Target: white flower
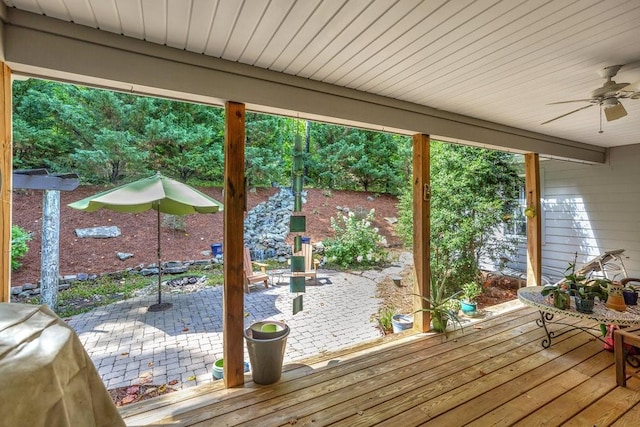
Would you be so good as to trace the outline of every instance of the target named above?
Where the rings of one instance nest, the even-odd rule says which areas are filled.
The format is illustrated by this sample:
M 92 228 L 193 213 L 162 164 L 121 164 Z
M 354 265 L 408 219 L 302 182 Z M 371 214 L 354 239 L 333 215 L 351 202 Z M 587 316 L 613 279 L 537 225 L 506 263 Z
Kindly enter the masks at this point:
M 372 260 L 373 256 L 373 255 L 370 251 L 367 255 L 367 260 L 370 261 Z
M 363 256 L 361 255 L 359 255 L 356 259 L 359 263 L 363 261 Z

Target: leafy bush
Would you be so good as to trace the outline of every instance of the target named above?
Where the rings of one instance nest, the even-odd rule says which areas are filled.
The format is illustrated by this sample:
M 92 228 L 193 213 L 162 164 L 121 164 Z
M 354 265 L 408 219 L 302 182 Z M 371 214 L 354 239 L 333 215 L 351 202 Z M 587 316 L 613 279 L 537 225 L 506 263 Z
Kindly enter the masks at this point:
M 23 258 L 27 253 L 29 249 L 27 243 L 27 242 L 31 240 L 31 234 L 22 228 L 16 225 L 12 225 L 11 248 L 11 267 L 12 271 L 18 269 L 22 265 L 19 260 Z
M 378 315 L 378 320 L 381 330 L 385 335 L 391 333 L 393 330 L 392 318 L 396 313 L 396 309 L 389 307 L 384 307 L 379 310 Z
M 431 245 L 431 257 L 432 271 L 438 279 L 443 279 L 448 292 L 458 290 L 462 284 L 478 279 L 480 260 L 490 261 L 499 266 L 502 257 L 513 252 L 516 248 L 514 240 L 499 236 L 506 216 L 514 210 L 522 180 L 519 176 L 519 166 L 513 154 L 434 141 L 431 144 Z M 413 229 L 413 187 L 409 180 L 398 205 L 399 214 L 398 233 L 407 245 L 411 244 Z
M 372 223 L 374 216 L 374 208 L 364 218 L 358 219 L 354 213 L 350 212 L 346 215 L 331 218 L 331 225 L 334 231 L 335 239 L 330 239 L 325 242 L 326 254 L 330 263 L 339 265 L 343 267 L 347 267 L 351 265 L 375 265 L 387 259 L 387 253 L 382 247 L 385 241 L 384 237 L 380 235 L 377 228 L 372 227 Z

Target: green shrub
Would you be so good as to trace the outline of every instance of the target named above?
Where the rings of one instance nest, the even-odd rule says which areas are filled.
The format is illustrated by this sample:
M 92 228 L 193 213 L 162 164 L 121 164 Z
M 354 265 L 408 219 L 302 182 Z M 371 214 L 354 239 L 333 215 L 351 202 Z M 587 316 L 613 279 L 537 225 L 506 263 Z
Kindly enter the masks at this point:
M 27 242 L 31 240 L 31 234 L 22 228 L 16 225 L 12 225 L 11 248 L 11 267 L 12 271 L 16 270 L 22 265 L 19 260 L 23 258 L 27 253 L 29 249 L 27 243 Z
M 379 233 L 377 228 L 372 227 L 372 223 L 375 211 L 372 209 L 364 218 L 360 219 L 352 212 L 331 219 L 331 225 L 334 231 L 335 239 L 330 239 L 325 242 L 326 252 L 329 263 L 347 267 L 353 265 L 363 266 L 364 265 L 372 265 L 380 263 L 387 259 L 387 253 L 382 246 L 385 240 Z
M 397 310 L 393 308 L 389 307 L 384 307 L 379 310 L 378 315 L 378 320 L 382 333 L 386 335 L 392 332 L 393 330 L 392 317 L 396 314 Z

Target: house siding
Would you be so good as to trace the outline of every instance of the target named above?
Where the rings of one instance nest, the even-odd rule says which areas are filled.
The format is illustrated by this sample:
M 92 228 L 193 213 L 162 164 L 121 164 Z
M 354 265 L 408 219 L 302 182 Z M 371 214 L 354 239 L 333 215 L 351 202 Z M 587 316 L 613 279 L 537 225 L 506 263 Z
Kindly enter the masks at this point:
M 608 163 L 601 165 L 590 165 L 553 160 L 540 162 L 543 173 L 543 243 L 542 252 L 543 274 L 552 282 L 558 279 L 577 253 L 577 267 L 606 251 L 625 248 L 624 263 L 629 277 L 640 277 L 640 144 L 623 146 L 610 149 Z M 521 242 L 517 254 L 508 267 L 521 271 L 526 268 L 526 242 Z

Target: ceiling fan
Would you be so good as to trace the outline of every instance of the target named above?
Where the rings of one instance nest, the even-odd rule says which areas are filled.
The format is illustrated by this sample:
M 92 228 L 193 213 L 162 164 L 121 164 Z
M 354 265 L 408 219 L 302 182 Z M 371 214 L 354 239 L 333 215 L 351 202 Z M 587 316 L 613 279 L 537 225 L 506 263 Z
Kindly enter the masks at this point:
M 640 91 L 634 87 L 638 84 L 620 83 L 616 83 L 613 78 L 624 65 L 613 65 L 606 67 L 599 72 L 600 76 L 607 79 L 602 86 L 592 91 L 589 98 L 574 100 L 555 102 L 546 105 L 552 105 L 579 102 L 588 102 L 589 104 L 541 123 L 543 125 L 596 105 L 600 106 L 601 126 L 599 133 L 602 133 L 602 112 L 604 112 L 607 121 L 613 121 L 621 118 L 627 115 L 627 112 L 620 100 L 623 99 L 640 99 Z

